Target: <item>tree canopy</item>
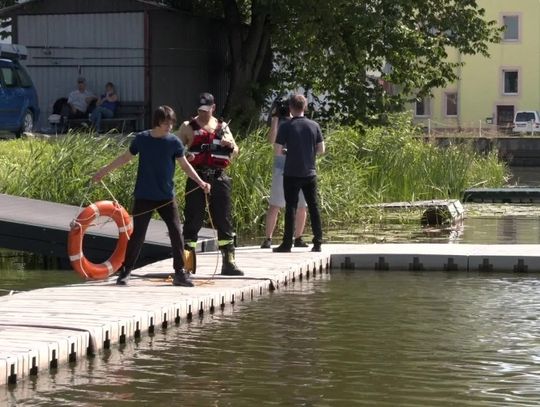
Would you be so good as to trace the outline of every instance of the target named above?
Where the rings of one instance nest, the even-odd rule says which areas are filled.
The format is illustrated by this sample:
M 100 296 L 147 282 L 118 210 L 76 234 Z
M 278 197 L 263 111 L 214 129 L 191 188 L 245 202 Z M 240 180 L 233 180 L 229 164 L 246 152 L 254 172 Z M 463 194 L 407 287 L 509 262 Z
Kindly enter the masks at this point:
M 5 39 L 9 37 L 11 32 L 11 23 L 9 19 L 0 19 L 0 39 Z M 16 0 L 0 0 L 0 9 L 10 6 L 14 5 L 16 4 Z
M 302 89 L 319 100 L 317 112 L 319 118 L 345 122 L 383 122 L 386 113 L 400 109 L 409 97 L 428 95 L 432 88 L 443 87 L 456 80 L 459 63 L 448 58 L 448 50 L 453 49 L 464 55 L 481 54 L 487 56 L 489 44 L 499 41 L 500 29 L 495 21 L 487 21 L 476 0 L 187 0 L 161 0 L 164 4 L 201 15 L 222 18 L 228 29 L 230 64 L 228 68 L 230 82 L 224 115 L 235 118 L 235 124 L 257 117 L 268 96 Z M 389 82 L 399 88 L 399 93 L 387 92 Z M 0 7 L 12 5 L 16 0 L 0 0 Z
M 454 49 L 463 55 L 480 54 L 488 56 L 488 45 L 499 40 L 501 31 L 496 22 L 485 20 L 485 10 L 480 9 L 476 0 L 300 0 L 289 1 L 268 0 L 178 0 L 172 5 L 204 14 L 223 17 L 228 25 L 231 54 L 231 86 L 226 107 L 228 113 L 251 111 L 250 107 L 260 105 L 262 100 L 272 91 L 280 93 L 301 88 L 313 95 L 323 96 L 319 116 L 345 122 L 383 121 L 385 113 L 399 109 L 411 95 L 426 96 L 434 87 L 442 87 L 456 80 L 459 63 L 448 58 L 448 49 Z M 268 58 L 267 51 L 271 52 L 271 76 L 265 75 L 263 61 Z M 400 91 L 396 94 L 387 93 L 387 83 L 396 84 Z

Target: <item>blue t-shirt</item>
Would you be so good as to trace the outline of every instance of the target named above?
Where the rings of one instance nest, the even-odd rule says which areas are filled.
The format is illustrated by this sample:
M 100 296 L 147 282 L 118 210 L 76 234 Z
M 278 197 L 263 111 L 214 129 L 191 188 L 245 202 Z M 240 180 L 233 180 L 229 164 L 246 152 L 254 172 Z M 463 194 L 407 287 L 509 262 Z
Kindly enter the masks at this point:
M 114 113 L 115 112 L 119 102 L 118 101 L 112 102 L 108 101 L 106 98 L 106 94 L 102 94 L 101 97 L 102 102 L 100 106 L 101 106 L 104 108 L 106 108 Z
M 176 158 L 184 156 L 184 147 L 181 141 L 172 133 L 160 138 L 152 137 L 150 129 L 137 134 L 131 143 L 129 149 L 130 153 L 134 155 L 139 154 L 139 158 L 137 176 L 134 194 L 136 199 L 143 199 L 159 201 L 162 200 L 171 200 L 174 196 L 174 184 L 173 180 L 175 169 L 175 162 Z
M 315 157 L 316 155 L 316 145 L 323 141 L 322 133 L 319 125 L 314 121 L 302 116 L 295 117 L 279 126 L 276 139 L 276 143 L 287 148 L 284 170 L 283 175 L 293 177 L 310 177 L 316 175 Z

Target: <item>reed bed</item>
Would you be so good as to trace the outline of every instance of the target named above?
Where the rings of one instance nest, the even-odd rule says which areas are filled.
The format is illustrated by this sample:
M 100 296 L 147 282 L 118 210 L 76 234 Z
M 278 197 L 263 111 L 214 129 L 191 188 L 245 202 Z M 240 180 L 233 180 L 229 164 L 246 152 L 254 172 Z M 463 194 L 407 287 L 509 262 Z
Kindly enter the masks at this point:
M 464 189 L 474 186 L 498 187 L 504 185 L 508 172 L 506 165 L 498 160 L 496 152 L 483 155 L 476 153 L 470 144 L 451 145 L 441 148 L 419 139 L 419 131 L 399 115 L 392 126 L 366 129 L 334 126 L 323 129 L 328 152 L 318 159 L 320 201 L 323 220 L 326 226 L 347 226 L 380 221 L 382 214 L 369 205 L 383 202 L 459 198 Z M 81 133 L 71 133 L 54 140 L 31 138 L 4 141 L 0 142 L 0 193 L 9 194 L 74 205 L 112 198 L 102 184 L 90 185 L 90 177 L 100 167 L 128 148 L 130 139 Z M 241 153 L 229 170 L 233 183 L 233 204 L 234 222 L 239 233 L 254 235 L 263 229 L 271 179 L 273 150 L 266 140 L 267 127 L 237 137 Z M 104 181 L 116 199 L 130 209 L 136 169 L 136 159 L 133 162 L 109 175 Z M 179 169 L 176 176 L 178 204 L 183 207 L 185 176 Z

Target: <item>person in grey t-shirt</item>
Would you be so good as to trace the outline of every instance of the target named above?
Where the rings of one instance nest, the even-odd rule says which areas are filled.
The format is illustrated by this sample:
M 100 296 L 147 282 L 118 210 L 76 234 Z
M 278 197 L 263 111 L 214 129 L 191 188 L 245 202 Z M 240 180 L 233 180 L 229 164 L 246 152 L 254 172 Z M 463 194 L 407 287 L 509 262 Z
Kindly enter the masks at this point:
M 282 244 L 272 250 L 275 252 L 290 252 L 293 243 L 294 223 L 297 207 L 299 190 L 303 192 L 308 208 L 314 237 L 312 251 L 321 251 L 322 237 L 322 229 L 317 198 L 317 181 L 315 159 L 316 155 L 324 153 L 325 147 L 320 126 L 316 122 L 305 117 L 304 113 L 307 106 L 307 99 L 301 93 L 290 96 L 289 106 L 292 117 L 290 121 L 284 123 L 279 127 L 275 144 L 276 155 L 284 155 L 284 147 L 287 147 L 283 178 L 283 185 L 286 204 L 285 219 L 285 229 Z

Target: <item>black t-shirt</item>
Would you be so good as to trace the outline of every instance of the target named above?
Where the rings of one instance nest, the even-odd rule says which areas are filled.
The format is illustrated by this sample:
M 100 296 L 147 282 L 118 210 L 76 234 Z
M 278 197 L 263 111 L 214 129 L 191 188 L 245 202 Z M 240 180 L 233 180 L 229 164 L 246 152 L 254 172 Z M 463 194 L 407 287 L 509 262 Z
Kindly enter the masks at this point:
M 302 116 L 295 117 L 279 126 L 276 139 L 276 143 L 286 147 L 287 151 L 284 172 L 284 176 L 301 177 L 308 177 L 316 175 L 315 159 L 316 153 L 316 145 L 323 141 L 322 133 L 319 125 L 314 121 Z

